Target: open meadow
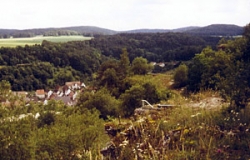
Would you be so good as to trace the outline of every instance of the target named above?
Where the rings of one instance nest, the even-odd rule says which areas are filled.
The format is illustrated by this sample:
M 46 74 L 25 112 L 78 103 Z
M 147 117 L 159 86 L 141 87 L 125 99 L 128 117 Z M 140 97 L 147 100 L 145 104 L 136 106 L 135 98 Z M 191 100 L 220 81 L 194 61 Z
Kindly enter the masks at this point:
M 0 39 L 0 47 L 12 47 L 21 46 L 30 45 L 41 44 L 43 40 L 45 40 L 53 42 L 60 42 L 77 41 L 90 40 L 91 38 L 92 37 L 76 36 L 46 36 L 48 37 L 40 36 L 35 36 L 37 37 L 23 38 L 16 38 Z

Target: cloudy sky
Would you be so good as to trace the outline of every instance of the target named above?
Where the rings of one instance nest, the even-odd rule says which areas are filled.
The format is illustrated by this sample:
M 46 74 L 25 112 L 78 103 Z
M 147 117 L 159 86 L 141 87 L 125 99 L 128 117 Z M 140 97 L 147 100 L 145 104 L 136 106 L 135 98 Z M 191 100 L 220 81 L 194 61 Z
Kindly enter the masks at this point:
M 191 26 L 205 26 L 211 24 L 235 24 L 240 26 L 244 26 L 250 22 L 250 0 L 6 0 L 1 1 L 0 18 L 0 28 L 15 29 L 41 28 L 50 27 L 86 26 L 96 26 L 119 31 L 143 28 L 156 29 L 170 29 Z

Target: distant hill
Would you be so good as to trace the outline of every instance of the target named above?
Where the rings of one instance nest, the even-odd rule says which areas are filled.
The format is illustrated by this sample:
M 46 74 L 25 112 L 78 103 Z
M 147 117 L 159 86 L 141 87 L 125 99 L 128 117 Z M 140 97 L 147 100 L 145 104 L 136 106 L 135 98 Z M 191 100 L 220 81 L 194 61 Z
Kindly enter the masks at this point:
M 194 29 L 200 28 L 201 27 L 189 26 L 191 27 L 186 27 L 174 29 L 138 29 L 134 30 L 124 31 L 126 33 L 159 33 L 174 32 L 183 32 L 188 31 Z
M 113 30 L 98 27 L 92 26 L 79 26 L 77 27 L 69 27 L 61 28 L 59 29 L 63 29 L 75 31 L 81 34 L 94 34 L 109 35 L 115 34 L 118 32 Z
M 32 37 L 38 35 L 52 36 L 65 35 L 83 35 L 87 36 L 104 35 L 112 35 L 120 33 L 155 33 L 176 32 L 185 33 L 198 35 L 205 36 L 233 36 L 242 35 L 243 31 L 243 27 L 237 26 L 238 25 L 216 24 L 215 24 L 203 27 L 193 26 L 181 28 L 173 29 L 140 29 L 124 31 L 121 32 L 103 28 L 92 26 L 75 26 L 71 27 L 55 28 L 28 29 L 24 30 L 8 29 L 0 29 L 0 38 L 9 38 L 10 36 L 15 37 Z
M 171 30 L 167 29 L 137 29 L 135 30 L 123 31 L 123 33 L 160 33 L 171 32 Z
M 235 25 L 219 24 L 214 24 L 204 27 L 196 28 L 191 30 L 185 31 L 185 33 L 189 33 L 198 35 L 213 36 L 233 36 L 242 35 L 243 31 L 243 27 L 242 27 Z
M 72 27 L 54 28 L 44 28 L 19 30 L 15 29 L 0 29 L 0 38 L 8 38 L 12 36 L 13 37 L 32 37 L 38 35 L 54 36 L 55 35 L 77 35 L 75 34 L 88 36 L 99 35 L 110 35 L 118 33 L 115 31 L 103 28 L 91 26 L 78 26 L 76 27 Z
M 171 30 L 173 32 L 184 32 L 192 30 L 201 28 L 202 27 L 194 26 L 189 26 L 191 27 L 187 27 L 179 28 Z
M 242 35 L 243 31 L 243 27 L 241 27 L 236 25 L 218 24 L 215 24 L 211 25 L 203 27 L 193 26 L 180 28 L 174 29 L 141 29 L 125 31 L 123 32 L 128 33 L 157 33 L 174 32 L 187 33 L 192 34 L 204 36 L 233 36 Z

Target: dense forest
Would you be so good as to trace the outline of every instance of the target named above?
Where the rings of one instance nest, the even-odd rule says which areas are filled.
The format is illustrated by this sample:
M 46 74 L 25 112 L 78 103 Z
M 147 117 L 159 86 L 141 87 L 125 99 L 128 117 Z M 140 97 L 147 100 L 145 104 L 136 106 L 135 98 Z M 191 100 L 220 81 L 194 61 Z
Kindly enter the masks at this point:
M 0 107 L 0 159 L 126 159 L 250 159 L 250 120 L 249 116 L 250 78 L 250 23 L 244 29 L 243 37 L 234 38 L 226 38 L 195 36 L 182 33 L 149 33 L 129 34 L 125 33 L 109 36 L 98 36 L 89 41 L 85 41 L 62 43 L 53 43 L 45 41 L 40 45 L 0 49 L 0 77 L 0 96 L 1 102 L 10 102 L 8 107 L 2 103 Z M 79 95 L 77 104 L 73 107 L 69 107 L 62 103 L 52 100 L 47 104 L 33 103 L 26 104 L 21 98 L 11 94 L 10 90 L 23 90 L 30 91 L 40 88 L 50 88 L 58 84 L 75 80 L 88 81 L 88 86 L 96 89 L 92 90 L 85 90 Z M 178 61 L 177 65 L 167 69 L 171 71 L 154 74 L 155 67 L 150 64 L 150 62 L 165 62 Z M 209 102 L 207 98 L 213 99 L 218 97 L 222 99 L 223 105 L 212 109 L 203 108 Z M 142 107 L 142 100 L 150 102 L 153 106 Z M 171 104 L 169 108 L 162 109 L 161 103 Z M 194 107 L 194 103 L 198 103 L 198 107 Z
M 56 85 L 61 85 L 66 81 L 71 81 L 76 80 L 87 81 L 91 78 L 93 73 L 97 72 L 100 65 L 105 61 L 111 59 L 119 59 L 121 53 L 123 48 L 127 48 L 129 60 L 132 62 L 136 57 L 141 57 L 145 58 L 150 62 L 188 61 L 197 53 L 201 52 L 202 48 L 209 46 L 215 48 L 220 38 L 216 37 L 200 37 L 179 33 L 150 33 L 146 34 L 121 34 L 109 36 L 99 36 L 89 41 L 85 41 L 62 43 L 54 43 L 45 41 L 40 45 L 11 48 L 0 48 L 0 62 L 1 68 L 0 73 L 0 79 L 10 81 L 13 90 L 25 90 L 29 91 L 41 88 L 50 88 Z M 175 66 L 170 66 L 163 68 L 155 68 L 154 72 L 165 71 L 174 67 Z

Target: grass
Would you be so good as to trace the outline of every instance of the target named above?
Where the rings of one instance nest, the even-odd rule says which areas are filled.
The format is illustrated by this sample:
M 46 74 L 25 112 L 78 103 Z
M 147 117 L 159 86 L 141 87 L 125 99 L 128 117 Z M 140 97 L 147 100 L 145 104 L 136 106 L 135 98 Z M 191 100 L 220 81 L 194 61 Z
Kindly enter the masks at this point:
M 0 47 L 12 47 L 21 46 L 30 45 L 41 44 L 43 40 L 45 40 L 53 42 L 62 42 L 75 41 L 79 41 L 90 40 L 91 38 L 92 37 L 76 36 L 51 36 L 47 37 L 39 36 L 35 36 L 37 37 L 23 38 L 16 38 L 0 39 Z
M 230 159 L 250 159 L 250 117 L 248 116 L 250 113 L 250 107 L 245 108 L 245 110 L 239 111 L 229 110 L 228 106 L 215 110 L 209 110 L 202 108 L 194 108 L 187 105 L 192 101 L 201 100 L 208 97 L 214 96 L 218 93 L 210 91 L 206 91 L 196 94 L 190 95 L 187 100 L 176 92 L 176 96 L 172 97 L 174 102 L 181 102 L 180 106 L 157 113 L 152 113 L 147 115 L 140 116 L 133 120 L 127 121 L 122 119 L 121 124 L 117 122 L 112 124 L 113 128 L 117 128 L 122 131 L 122 132 L 111 138 L 116 147 L 117 155 L 118 159 L 143 159 L 176 160 L 201 159 L 208 160 L 215 159 L 219 160 Z M 157 116 L 152 115 L 157 114 Z

